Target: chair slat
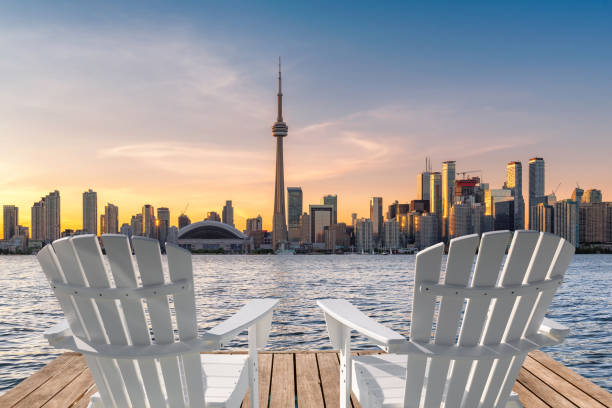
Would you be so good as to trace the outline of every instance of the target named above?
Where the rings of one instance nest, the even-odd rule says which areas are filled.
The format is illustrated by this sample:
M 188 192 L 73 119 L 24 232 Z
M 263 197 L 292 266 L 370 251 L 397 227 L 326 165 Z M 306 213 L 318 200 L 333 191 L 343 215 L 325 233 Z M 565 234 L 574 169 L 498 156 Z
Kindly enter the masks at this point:
M 138 286 L 136 274 L 132 259 L 131 248 L 127 235 L 106 234 L 102 237 L 111 270 L 116 286 L 120 288 L 134 288 Z M 149 330 L 142 303 L 140 299 L 122 299 L 121 302 L 130 338 L 133 345 L 151 345 Z M 137 362 L 149 403 L 152 408 L 161 408 L 165 406 L 160 380 L 154 359 L 139 359 Z
M 66 279 L 66 283 L 83 286 L 90 286 L 86 280 L 78 258 L 71 238 L 59 239 L 52 244 Z M 123 378 L 115 360 L 106 358 L 93 358 L 95 363 L 103 374 L 105 381 L 116 406 L 125 406 L 129 405 L 129 400 L 125 390 Z M 95 343 L 108 344 L 104 327 L 100 321 L 97 303 L 90 300 L 78 297 L 73 297 L 74 302 L 81 315 L 86 330 L 89 335 L 89 340 Z
M 133 245 L 141 278 L 143 285 L 149 285 L 160 284 L 164 282 L 161 255 L 158 241 L 143 237 L 133 237 Z M 174 342 L 174 337 L 168 300 L 166 296 L 157 296 L 146 299 L 155 341 L 158 344 L 169 344 Z M 160 357 L 160 362 L 169 404 L 173 408 L 182 408 L 186 406 L 182 388 L 178 357 Z
M 471 286 L 476 287 L 494 287 L 500 273 L 500 269 L 511 235 L 510 231 L 497 231 L 483 234 L 481 241 Z M 490 299 L 475 299 L 468 300 L 462 324 L 458 342 L 459 346 L 476 346 L 480 340 L 491 301 Z M 465 388 L 473 363 L 469 361 L 461 361 L 455 360 L 453 365 L 445 401 L 447 406 L 451 406 L 455 403 L 461 401 L 465 392 Z
M 93 235 L 80 235 L 72 238 L 73 244 L 90 287 L 105 288 L 110 287 L 109 277 L 104 264 L 102 254 L 97 237 Z M 122 321 L 122 311 L 117 307 L 117 303 L 113 300 L 97 299 L 95 301 L 110 344 L 125 345 L 129 344 L 128 335 Z M 140 408 L 146 408 L 144 390 L 133 361 L 125 360 L 117 360 L 132 406 Z
M 415 293 L 413 297 L 411 317 L 410 335 L 411 341 L 427 342 L 430 340 L 435 306 L 436 301 L 435 297 L 419 293 Z M 416 260 L 415 287 L 423 282 L 439 282 L 441 264 L 444 248 L 444 244 L 440 243 L 418 253 Z M 408 359 L 408 367 L 406 379 L 405 394 L 406 406 L 413 407 L 417 407 L 420 403 L 427 361 L 426 357 L 411 355 Z
M 193 284 L 190 290 L 174 296 L 174 305 L 176 313 L 177 324 L 180 341 L 187 341 L 197 337 L 197 324 L 195 298 Z M 182 356 L 183 365 L 185 372 L 185 377 L 190 406 L 205 406 L 204 391 L 204 384 L 205 380 L 200 359 L 199 353 L 190 353 Z M 186 280 L 193 281 L 193 275 L 191 254 L 187 251 L 179 247 L 170 244 L 166 244 L 166 249 L 170 278 L 174 282 L 182 280 Z
M 444 283 L 450 285 L 467 286 L 474 261 L 475 252 L 479 239 L 478 235 L 474 234 L 451 240 L 447 262 L 446 273 Z M 455 343 L 459 324 L 459 320 L 464 300 L 459 298 L 442 296 L 440 303 L 434 342 L 439 345 L 451 345 Z M 447 376 L 450 360 L 444 359 L 433 359 L 430 363 L 425 398 L 425 407 L 440 407 Z
M 534 250 L 539 238 L 539 232 L 519 230 L 515 231 L 508 255 L 499 282 L 502 286 L 517 285 L 522 283 Z M 497 299 L 490 311 L 484 330 L 483 343 L 491 345 L 500 344 L 515 303 L 515 297 Z M 493 380 L 492 368 L 497 365 L 500 361 L 478 361 L 475 366 L 461 407 L 474 407 L 478 406 L 485 387 L 500 388 L 503 377 L 498 384 L 488 379 Z

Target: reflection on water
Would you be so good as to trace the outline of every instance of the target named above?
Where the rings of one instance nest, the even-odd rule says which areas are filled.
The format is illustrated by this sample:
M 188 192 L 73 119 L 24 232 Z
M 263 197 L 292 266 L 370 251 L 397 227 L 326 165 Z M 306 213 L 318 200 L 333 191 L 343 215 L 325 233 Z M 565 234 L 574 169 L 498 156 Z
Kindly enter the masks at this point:
M 193 257 L 199 322 L 202 332 L 227 318 L 249 299 L 261 297 L 274 297 L 282 299 L 275 313 L 268 349 L 319 349 L 330 348 L 323 317 L 315 302 L 319 298 L 337 297 L 349 299 L 368 315 L 404 334 L 408 333 L 414 273 L 415 256 L 372 256 L 366 255 L 308 256 L 220 256 L 197 255 Z M 612 255 L 576 255 L 566 275 L 566 281 L 558 293 L 549 316 L 569 326 L 573 332 L 562 346 L 545 350 L 557 360 L 610 391 L 612 386 Z M 58 355 L 58 351 L 50 348 L 43 339 L 42 332 L 60 319 L 62 315 L 34 256 L 0 256 L 0 393 L 11 388 Z M 228 348 L 246 346 L 246 336 L 240 336 Z M 357 337 L 354 342 L 357 348 L 372 347 Z

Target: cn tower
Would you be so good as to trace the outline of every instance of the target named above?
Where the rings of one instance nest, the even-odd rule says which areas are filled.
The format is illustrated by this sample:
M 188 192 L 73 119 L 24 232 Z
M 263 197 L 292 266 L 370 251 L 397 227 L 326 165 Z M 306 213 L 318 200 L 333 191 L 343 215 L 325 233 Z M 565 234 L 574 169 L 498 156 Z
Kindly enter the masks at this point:
M 288 238 L 285 205 L 284 180 L 283 140 L 288 134 L 288 127 L 283 120 L 282 113 L 282 103 L 281 76 L 281 60 L 279 56 L 278 89 L 277 100 L 278 108 L 277 119 L 275 123 L 272 127 L 272 134 L 276 139 L 276 162 L 275 187 L 273 225 L 272 242 L 274 250 L 284 247 L 287 242 Z

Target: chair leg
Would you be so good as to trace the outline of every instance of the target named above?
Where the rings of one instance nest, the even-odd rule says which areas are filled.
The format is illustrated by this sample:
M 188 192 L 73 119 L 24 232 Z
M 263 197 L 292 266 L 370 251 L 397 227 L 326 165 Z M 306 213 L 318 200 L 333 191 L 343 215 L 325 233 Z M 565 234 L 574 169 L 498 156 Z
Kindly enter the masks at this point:
M 248 364 L 249 369 L 248 373 L 249 377 L 250 397 L 250 406 L 253 408 L 258 408 L 259 401 L 258 380 L 258 365 L 257 342 L 257 326 L 254 325 L 248 328 L 249 360 Z

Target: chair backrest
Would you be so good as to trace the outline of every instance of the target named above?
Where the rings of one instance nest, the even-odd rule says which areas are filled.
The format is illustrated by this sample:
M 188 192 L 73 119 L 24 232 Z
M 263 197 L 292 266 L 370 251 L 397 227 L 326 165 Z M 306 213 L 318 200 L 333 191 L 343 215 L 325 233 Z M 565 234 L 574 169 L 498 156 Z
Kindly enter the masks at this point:
M 478 256 L 474 266 L 474 257 L 479 241 L 478 235 L 469 235 L 451 240 L 443 283 L 439 283 L 444 246 L 442 242 L 417 254 L 415 283 L 410 332 L 410 341 L 441 346 L 455 346 L 459 355 L 482 344 L 492 348 L 514 342 L 536 333 L 574 253 L 574 246 L 555 235 L 533 231 L 516 231 L 513 237 L 509 231 L 497 231 L 483 234 L 478 250 Z M 417 355 L 409 355 L 405 397 L 407 406 L 439 407 L 443 404 L 448 407 L 491 407 L 504 406 L 510 393 L 526 354 L 514 351 L 495 359 L 461 358 L 428 358 Z M 512 240 L 505 263 L 501 268 L 511 236 Z
M 136 269 L 129 241 L 125 235 L 110 234 L 102 236 L 110 271 L 107 270 L 98 240 L 94 234 L 60 239 L 44 247 L 38 254 L 38 260 L 58 299 L 74 336 L 93 345 L 105 345 L 107 349 L 124 353 L 128 358 L 85 356 L 105 406 L 166 407 L 204 406 L 204 382 L 199 355 L 181 354 L 161 357 L 129 358 L 131 352 L 153 346 L 189 341 L 197 338 L 197 327 L 191 256 L 189 252 L 172 245 L 166 245 L 169 276 L 164 279 L 164 269 L 158 241 L 141 237 L 132 237 L 137 267 Z

